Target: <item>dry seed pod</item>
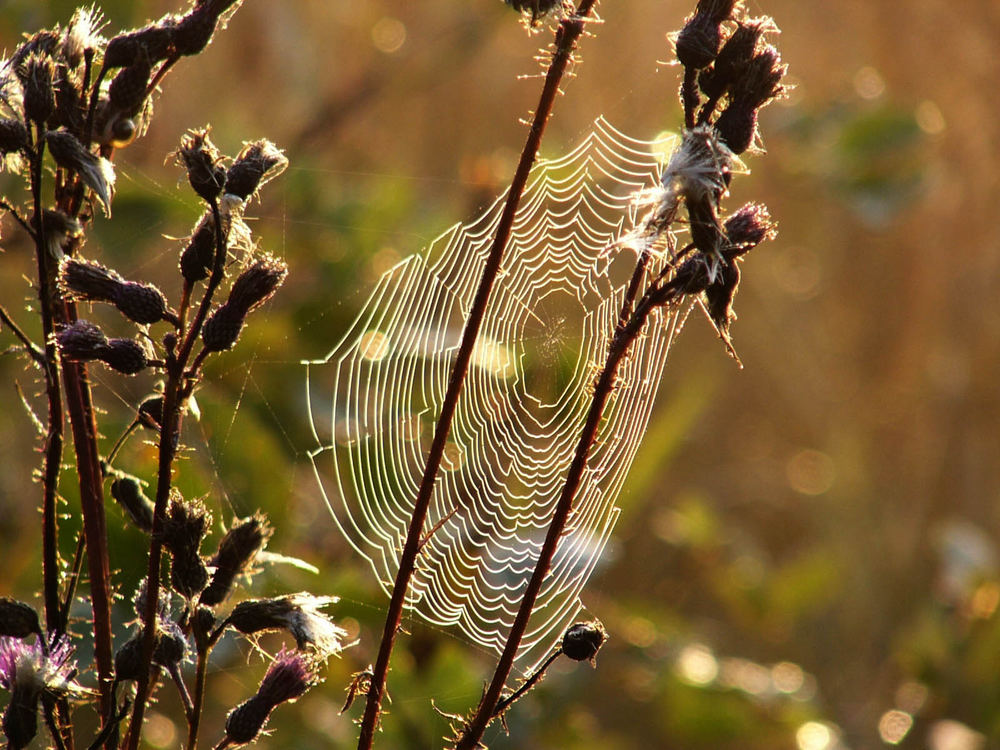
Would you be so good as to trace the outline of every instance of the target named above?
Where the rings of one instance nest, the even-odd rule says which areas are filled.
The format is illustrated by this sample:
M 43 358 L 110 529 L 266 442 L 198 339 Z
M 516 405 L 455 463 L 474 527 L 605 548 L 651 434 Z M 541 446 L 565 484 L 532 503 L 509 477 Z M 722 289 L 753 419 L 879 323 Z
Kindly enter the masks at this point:
M 29 605 L 8 597 L 0 597 L 0 635 L 16 638 L 24 638 L 30 635 L 41 635 L 41 628 L 37 612 Z
M 236 578 L 246 572 L 260 551 L 264 549 L 273 532 L 265 517 L 258 514 L 245 519 L 236 520 L 221 540 L 217 552 L 209 562 L 215 569 L 210 585 L 202 592 L 199 600 L 203 605 L 216 606 L 229 596 Z
M 209 128 L 188 131 L 182 139 L 180 148 L 175 153 L 175 161 L 186 169 L 190 184 L 197 194 L 205 200 L 211 202 L 221 194 L 226 178 L 226 171 L 221 165 L 222 155 L 209 138 Z
M 140 482 L 135 478 L 127 475 L 123 475 L 112 482 L 111 489 L 112 496 L 126 512 L 130 519 L 139 529 L 149 534 L 152 530 L 154 504 L 143 492 Z
M 597 653 L 606 641 L 608 636 L 603 624 L 596 620 L 591 622 L 576 623 L 567 630 L 562 641 L 562 651 L 568 658 L 578 661 L 589 661 L 593 663 Z

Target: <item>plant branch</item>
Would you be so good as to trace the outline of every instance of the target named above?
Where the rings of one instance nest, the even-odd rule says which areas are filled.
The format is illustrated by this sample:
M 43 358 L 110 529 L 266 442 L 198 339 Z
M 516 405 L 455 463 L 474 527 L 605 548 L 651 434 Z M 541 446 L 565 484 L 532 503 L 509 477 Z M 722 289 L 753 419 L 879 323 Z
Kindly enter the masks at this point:
M 555 47 L 532 123 L 513 178 L 495 235 L 466 324 L 444 399 L 411 517 L 394 584 L 378 654 L 370 683 L 358 743 L 359 750 L 369 750 L 372 746 L 384 696 L 390 657 L 401 620 L 411 577 L 414 571 L 427 512 L 453 418 L 493 285 L 498 274 L 520 200 L 536 157 L 561 81 L 596 0 L 582 0 L 576 12 L 560 21 L 555 40 Z

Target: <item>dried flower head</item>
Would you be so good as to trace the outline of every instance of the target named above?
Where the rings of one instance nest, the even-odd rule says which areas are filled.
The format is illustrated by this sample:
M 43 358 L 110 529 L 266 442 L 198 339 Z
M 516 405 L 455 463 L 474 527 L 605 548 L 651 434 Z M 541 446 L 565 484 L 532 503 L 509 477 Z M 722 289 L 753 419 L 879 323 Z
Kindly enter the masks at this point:
M 40 52 L 28 54 L 21 67 L 21 74 L 23 86 L 23 100 L 24 112 L 27 119 L 37 124 L 42 125 L 51 117 L 55 109 L 55 93 L 54 82 L 56 75 L 54 62 L 48 53 Z
M 66 257 L 60 265 L 59 282 L 60 289 L 65 296 L 80 301 L 103 301 L 112 303 L 125 316 L 139 324 L 151 324 L 170 317 L 165 297 L 155 286 L 125 280 L 116 272 L 96 262 L 74 257 Z
M 24 638 L 30 635 L 42 635 L 41 628 L 37 613 L 30 605 L 7 597 L 0 597 L 0 635 L 15 638 Z
M 162 539 L 164 546 L 173 553 L 178 554 L 196 553 L 211 523 L 211 516 L 204 504 L 197 500 L 185 500 L 176 488 L 171 488 L 168 510 L 162 531 Z
M 120 34 L 109 40 L 104 53 L 104 66 L 109 69 L 130 65 L 140 55 L 144 55 L 153 63 L 166 59 L 172 51 L 177 18 L 168 14 L 156 22 L 136 30 Z
M 106 24 L 103 15 L 94 5 L 88 8 L 80 6 L 75 10 L 67 27 L 63 41 L 62 50 L 63 57 L 71 67 L 77 67 L 83 60 L 88 51 L 92 52 L 100 48 L 104 42 L 100 32 Z
M 221 540 L 218 549 L 209 564 L 215 568 L 210 585 L 201 593 L 200 603 L 210 606 L 216 606 L 228 597 L 237 577 L 247 572 L 252 565 L 258 553 L 264 549 L 273 532 L 265 516 L 258 513 L 248 518 L 236 520 Z
M 318 610 L 338 601 L 338 597 L 321 597 L 306 593 L 298 593 L 272 599 L 244 601 L 237 605 L 227 619 L 227 623 L 246 635 L 272 630 L 286 630 L 293 635 L 300 650 L 310 644 L 323 657 L 337 654 L 344 648 L 343 641 L 347 633 Z
M 589 661 L 593 664 L 597 653 L 606 641 L 608 636 L 603 624 L 599 621 L 595 620 L 587 622 L 577 623 L 571 626 L 564 634 L 561 649 L 563 654 L 574 661 Z
M 186 169 L 190 184 L 197 194 L 205 200 L 211 202 L 221 194 L 226 178 L 226 171 L 222 164 L 222 154 L 209 138 L 209 128 L 189 130 L 182 139 L 180 148 L 174 154 L 176 163 Z
M 49 148 L 58 166 L 78 174 L 85 185 L 94 191 L 101 203 L 106 215 L 110 216 L 110 206 L 114 191 L 115 175 L 113 166 L 108 160 L 89 152 L 72 133 L 61 129 L 47 132 L 45 136 Z
M 255 695 L 231 711 L 227 717 L 225 729 L 226 739 L 224 744 L 241 745 L 252 742 L 260 733 L 274 708 L 282 703 L 295 700 L 318 682 L 318 663 L 307 654 L 282 650 L 269 667 Z
M 283 152 L 265 138 L 251 143 L 246 143 L 227 172 L 225 189 L 228 194 L 234 195 L 245 201 L 255 195 L 260 187 L 283 172 L 289 163 Z
M 719 51 L 721 40 L 721 34 L 720 21 L 705 13 L 695 12 L 686 22 L 674 41 L 675 53 L 678 59 L 684 67 L 696 70 L 704 68 L 712 63 Z
M 82 699 L 91 695 L 91 691 L 76 682 L 77 666 L 72 659 L 74 650 L 68 639 L 64 637 L 58 639 L 45 649 L 40 639 L 29 645 L 17 638 L 0 637 L 0 686 L 11 692 L 23 688 L 58 699 L 65 698 L 73 700 Z
M 772 239 L 778 234 L 775 226 L 766 207 L 762 204 L 750 202 L 746 204 L 728 217 L 724 224 L 724 230 L 729 244 L 723 253 L 727 258 L 734 258 L 742 255 L 766 240 Z
M 672 155 L 661 177 L 661 184 L 670 195 L 681 195 L 689 202 L 696 202 L 708 198 L 717 201 L 719 196 L 725 192 L 730 173 L 745 169 L 742 163 L 736 158 L 711 127 L 698 126 L 684 132 L 681 142 Z
M 268 299 L 283 282 L 287 274 L 287 264 L 268 255 L 264 255 L 243 271 L 234 283 L 226 302 L 215 309 L 206 321 L 202 331 L 202 340 L 207 350 L 213 352 L 228 350 L 235 345 L 243 328 L 247 314 Z

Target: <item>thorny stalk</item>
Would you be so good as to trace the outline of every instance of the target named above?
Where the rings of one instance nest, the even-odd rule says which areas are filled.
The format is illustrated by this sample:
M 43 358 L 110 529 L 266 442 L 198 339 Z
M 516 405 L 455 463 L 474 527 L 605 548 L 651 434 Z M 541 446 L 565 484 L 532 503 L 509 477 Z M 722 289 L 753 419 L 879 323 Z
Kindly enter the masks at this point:
M 600 427 L 605 406 L 615 387 L 618 368 L 654 312 L 661 307 L 674 308 L 690 296 L 704 294 L 703 305 L 731 354 L 727 328 L 732 318 L 731 304 L 739 282 L 738 257 L 774 233 L 765 209 L 749 203 L 723 225 L 718 216 L 719 201 L 726 193 L 736 155 L 746 150 L 757 136 L 756 111 L 784 91 L 778 83 L 785 71 L 774 47 L 758 45 L 763 34 L 775 29 L 768 21 L 738 21 L 730 18 L 735 3 L 727 0 L 700 0 L 695 14 L 689 18 L 678 37 L 677 52 L 684 69 L 681 97 L 686 126 L 681 145 L 661 176 L 663 193 L 645 220 L 639 256 L 602 369 L 595 382 L 591 404 L 577 446 L 533 572 L 491 680 L 473 717 L 459 728 L 454 750 L 477 750 L 488 724 L 510 704 L 499 702 L 537 598 L 574 508 L 573 503 Z M 706 85 L 709 90 L 728 89 L 730 102 L 709 127 L 709 113 L 696 129 L 694 114 L 701 100 L 699 71 L 703 76 L 720 52 L 722 23 L 732 20 L 737 28 L 729 38 L 752 39 L 743 57 Z M 647 286 L 639 302 L 632 308 L 649 260 L 652 236 L 665 236 L 672 251 L 673 241 L 670 230 L 682 198 L 687 208 L 694 255 L 678 266 L 680 258 L 669 252 L 663 269 Z
M 379 721 L 391 655 L 396 635 L 400 627 L 407 594 L 420 546 L 424 524 L 452 421 L 493 285 L 499 272 L 518 206 L 536 156 L 563 77 L 596 0 L 582 0 L 574 13 L 560 20 L 554 42 L 554 49 L 538 104 L 513 178 L 488 257 L 467 319 L 429 451 L 400 558 L 378 654 L 371 678 L 358 741 L 358 750 L 370 750 Z

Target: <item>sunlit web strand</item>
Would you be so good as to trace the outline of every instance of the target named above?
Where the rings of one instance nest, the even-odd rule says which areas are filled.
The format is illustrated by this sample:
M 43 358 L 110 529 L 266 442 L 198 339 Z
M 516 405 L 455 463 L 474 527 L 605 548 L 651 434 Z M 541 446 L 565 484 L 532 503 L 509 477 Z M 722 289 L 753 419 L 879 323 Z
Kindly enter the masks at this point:
M 588 137 L 566 156 L 536 164 L 516 218 L 501 274 L 495 284 L 456 413 L 425 528 L 438 527 L 419 555 L 408 602 L 414 613 L 437 626 L 454 626 L 478 644 L 500 651 L 531 573 L 568 469 L 589 404 L 595 372 L 602 366 L 636 256 L 624 239 L 641 218 L 634 195 L 657 185 L 666 143 L 634 141 L 599 119 Z M 480 218 L 449 229 L 419 254 L 406 259 L 384 274 L 344 338 L 323 360 L 307 364 L 309 412 L 317 447 L 311 454 L 317 479 L 336 522 L 353 549 L 369 561 L 384 590 L 391 586 L 460 336 L 502 211 L 503 195 Z M 655 315 L 623 364 L 575 503 L 569 529 L 559 545 L 519 653 L 520 664 L 536 662 L 582 608 L 579 596 L 619 516 L 615 501 L 645 431 L 667 352 L 684 313 L 677 311 Z

